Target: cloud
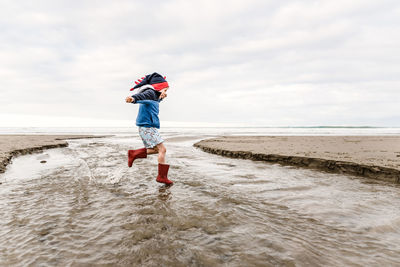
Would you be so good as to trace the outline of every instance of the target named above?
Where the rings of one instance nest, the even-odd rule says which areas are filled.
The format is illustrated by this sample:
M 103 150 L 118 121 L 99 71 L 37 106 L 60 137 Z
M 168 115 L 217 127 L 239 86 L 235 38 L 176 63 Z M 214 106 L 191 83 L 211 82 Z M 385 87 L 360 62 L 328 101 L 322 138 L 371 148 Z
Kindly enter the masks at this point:
M 400 5 L 395 1 L 244 1 L 185 1 L 181 0 L 153 1 L 89 1 L 81 2 L 59 1 L 8 1 L 0 11 L 0 113 L 18 116 L 27 116 L 62 117 L 99 121 L 135 120 L 137 107 L 123 103 L 135 78 L 156 71 L 166 75 L 171 87 L 168 98 L 161 104 L 162 120 L 179 122 L 248 123 L 267 125 L 353 124 L 398 125 L 399 77 L 398 63 L 400 59 L 399 45 Z M 12 121 L 11 117 L 2 116 L 4 123 Z M 73 126 L 73 120 L 67 119 Z

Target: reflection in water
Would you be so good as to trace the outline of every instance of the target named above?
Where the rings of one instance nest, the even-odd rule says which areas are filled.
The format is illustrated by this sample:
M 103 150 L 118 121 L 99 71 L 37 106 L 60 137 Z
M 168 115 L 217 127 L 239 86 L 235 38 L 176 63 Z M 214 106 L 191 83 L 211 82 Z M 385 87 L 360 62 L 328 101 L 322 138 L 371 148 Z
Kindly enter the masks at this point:
M 161 187 L 160 185 L 158 197 L 160 200 L 166 201 L 170 199 L 171 191 L 168 189 L 173 185 L 162 185 Z
M 141 147 L 140 141 L 124 136 L 106 138 L 101 140 L 72 140 L 69 148 L 48 150 L 41 154 L 18 157 L 0 179 L 0 230 L 0 265 L 40 265 L 59 266 L 92 264 L 126 266 L 307 266 L 336 266 L 399 265 L 400 239 L 400 192 L 398 186 L 371 180 L 249 161 L 225 158 L 205 153 L 192 147 L 193 143 L 202 137 L 180 138 L 171 133 L 168 140 L 168 161 L 171 165 L 169 176 L 175 183 L 168 187 L 155 182 L 157 171 L 157 158 L 151 156 L 145 160 L 137 161 L 131 169 L 126 166 L 126 149 Z M 45 156 L 47 163 L 39 163 Z

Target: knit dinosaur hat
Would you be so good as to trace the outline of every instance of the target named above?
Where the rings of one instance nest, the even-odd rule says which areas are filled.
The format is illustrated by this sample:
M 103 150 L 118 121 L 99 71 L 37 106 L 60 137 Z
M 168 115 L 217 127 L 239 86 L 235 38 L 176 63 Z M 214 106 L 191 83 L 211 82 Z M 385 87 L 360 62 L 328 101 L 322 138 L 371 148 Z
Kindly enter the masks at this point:
M 159 74 L 155 72 L 154 73 L 147 75 L 136 81 L 135 82 L 136 85 L 132 88 L 129 90 L 131 91 L 145 85 L 149 85 L 153 87 L 155 89 L 153 90 L 159 91 L 165 88 L 169 87 L 168 82 L 164 79 L 166 79 L 165 75 L 164 77 Z

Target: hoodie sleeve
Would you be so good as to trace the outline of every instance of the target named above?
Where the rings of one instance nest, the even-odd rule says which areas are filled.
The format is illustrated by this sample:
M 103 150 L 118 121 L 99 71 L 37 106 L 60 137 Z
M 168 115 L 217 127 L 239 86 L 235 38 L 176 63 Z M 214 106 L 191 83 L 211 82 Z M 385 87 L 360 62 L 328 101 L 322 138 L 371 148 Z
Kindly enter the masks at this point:
M 142 92 L 137 94 L 132 95 L 132 96 L 136 102 L 140 100 L 152 100 L 157 101 L 159 98 L 161 94 L 161 93 L 154 90 L 146 90 Z

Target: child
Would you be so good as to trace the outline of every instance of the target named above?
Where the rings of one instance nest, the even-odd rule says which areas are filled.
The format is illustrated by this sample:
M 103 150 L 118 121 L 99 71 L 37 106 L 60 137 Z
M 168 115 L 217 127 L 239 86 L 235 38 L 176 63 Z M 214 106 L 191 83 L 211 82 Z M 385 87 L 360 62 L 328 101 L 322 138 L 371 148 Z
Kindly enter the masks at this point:
M 159 73 L 154 72 L 153 74 L 147 75 L 135 82 L 137 84 L 132 88 L 130 89 L 131 91 L 136 90 L 135 94 L 132 96 L 133 100 L 133 104 L 140 100 L 152 100 L 157 101 L 165 97 L 166 93 L 169 88 L 168 82 L 165 79 L 165 75 L 163 78 Z
M 141 100 L 135 101 L 133 95 L 132 97 L 128 96 L 125 101 L 128 103 L 140 104 L 139 110 L 136 121 L 136 124 L 139 128 L 139 133 L 145 147 L 140 149 L 128 151 L 128 166 L 131 167 L 135 158 L 147 158 L 147 154 L 154 154 L 158 153 L 158 175 L 155 181 L 169 185 L 173 183 L 167 176 L 169 168 L 169 164 L 165 164 L 165 159 L 166 149 L 163 143 L 164 141 L 161 137 L 158 131 L 160 124 L 158 115 L 159 113 L 159 103 L 164 96 L 159 96 L 162 98 L 156 101 L 152 100 Z

